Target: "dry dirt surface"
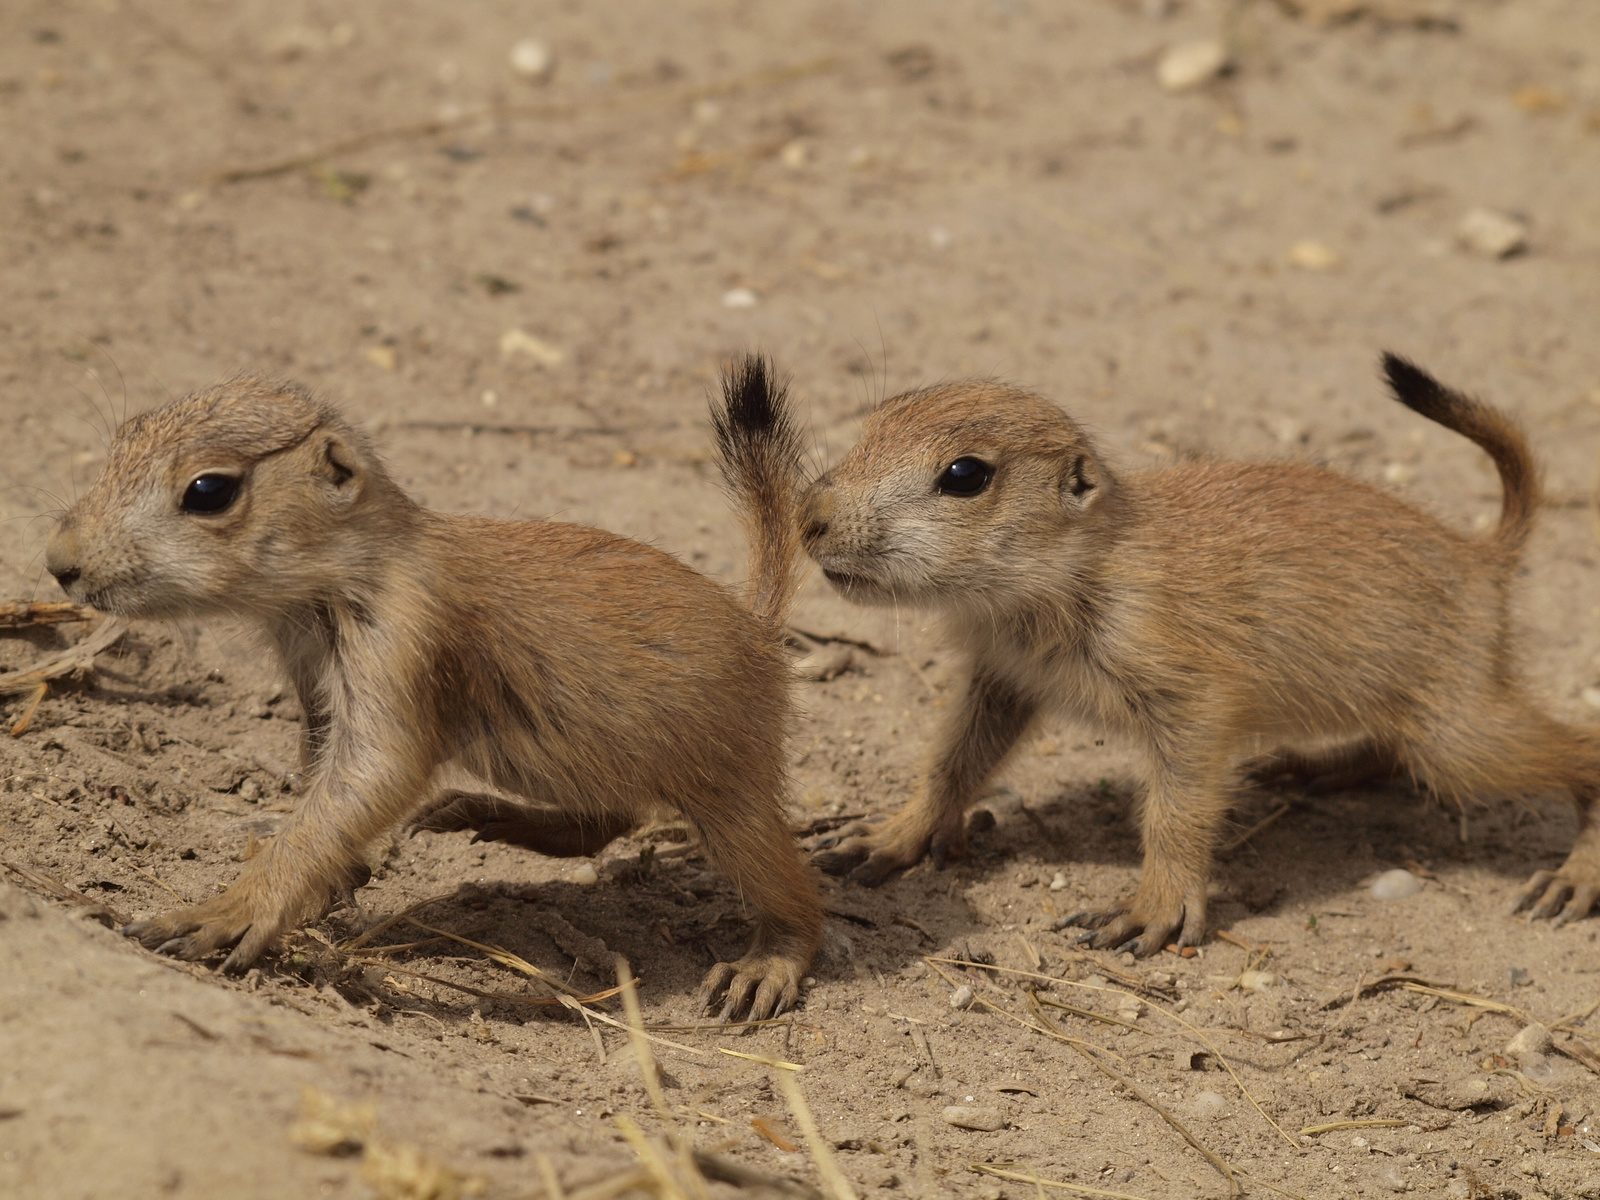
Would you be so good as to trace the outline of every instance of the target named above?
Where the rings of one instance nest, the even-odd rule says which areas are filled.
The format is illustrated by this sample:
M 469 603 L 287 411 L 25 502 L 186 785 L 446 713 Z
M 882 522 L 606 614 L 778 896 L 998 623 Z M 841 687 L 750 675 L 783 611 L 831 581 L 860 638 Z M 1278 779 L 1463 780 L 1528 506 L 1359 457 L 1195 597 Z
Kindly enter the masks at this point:
M 791 372 L 822 463 L 853 441 L 862 415 L 884 392 L 963 375 L 997 375 L 1039 388 L 1083 420 L 1125 467 L 1191 454 L 1311 458 L 1396 490 L 1465 529 L 1493 518 L 1499 487 L 1481 453 L 1384 398 L 1374 360 L 1387 346 L 1521 414 L 1545 467 L 1548 492 L 1516 611 L 1527 667 L 1555 713 L 1589 720 L 1600 697 L 1594 480 L 1600 420 L 1600 6 L 1589 0 L 901 0 L 876 4 L 262 0 L 8 0 L 0 9 L 0 598 L 58 599 L 40 559 L 53 514 L 100 469 L 108 423 L 233 371 L 271 371 L 309 383 L 371 429 L 406 487 L 438 508 L 592 523 L 653 542 L 733 582 L 744 551 L 707 459 L 706 390 L 726 355 L 762 347 Z M 1600 1197 L 1600 918 L 1556 929 L 1508 915 L 1520 883 L 1565 855 L 1575 824 L 1566 806 L 1492 804 L 1459 817 L 1406 790 L 1243 792 L 1214 884 L 1213 937 L 1194 958 L 1083 953 L 1055 920 L 1129 889 L 1137 877 L 1136 780 L 1124 747 L 1047 722 L 995 784 L 967 863 L 915 870 L 875 891 L 827 882 L 828 940 L 793 1020 L 757 1030 L 654 1029 L 670 1121 L 724 1161 L 838 1196 L 767 1059 L 789 1062 L 830 1154 L 857 1195 L 981 1196 L 1090 1195 L 1227 1197 L 1230 1183 L 1157 1106 L 1258 1196 Z M 212 894 L 294 805 L 300 716 L 248 628 L 148 623 L 101 657 L 93 685 L 51 690 L 20 737 L 0 737 L 0 1196 L 17 1197 L 590 1196 L 670 1188 L 641 1171 L 627 1122 L 664 1137 L 615 998 L 564 1008 L 517 960 L 592 996 L 614 985 L 614 953 L 631 962 L 651 1026 L 695 1025 L 691 993 L 710 961 L 742 952 L 749 915 L 680 828 L 641 831 L 581 865 L 430 833 L 373 847 L 371 882 L 240 980 L 156 957 L 115 933 L 118 923 Z M 901 804 L 956 664 L 916 614 L 856 612 L 811 581 L 793 623 L 830 641 L 835 679 L 797 682 L 793 812 L 801 832 Z M 83 622 L 4 634 L 0 662 L 15 672 L 86 635 Z M 1227 69 L 1188 82 L 1169 49 L 1220 38 Z M 553 54 L 553 74 L 518 72 L 511 51 L 531 37 Z M 1400 867 L 1421 885 L 1409 899 L 1376 899 L 1371 881 Z M 1507 1045 L 1532 1020 L 1554 1032 Z M 432 900 L 356 946 L 382 920 Z

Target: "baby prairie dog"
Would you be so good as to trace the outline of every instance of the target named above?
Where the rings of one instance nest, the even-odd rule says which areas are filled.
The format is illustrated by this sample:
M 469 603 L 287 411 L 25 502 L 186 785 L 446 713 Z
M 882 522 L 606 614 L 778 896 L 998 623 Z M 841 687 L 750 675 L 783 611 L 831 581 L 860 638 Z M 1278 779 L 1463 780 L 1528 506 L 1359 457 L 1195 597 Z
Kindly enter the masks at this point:
M 1578 803 L 1581 832 L 1565 866 L 1533 876 L 1517 906 L 1561 922 L 1583 917 L 1600 897 L 1600 733 L 1556 722 L 1531 700 L 1514 665 L 1507 592 L 1537 506 L 1537 473 L 1522 435 L 1510 420 L 1390 354 L 1382 364 L 1397 400 L 1481 445 L 1497 465 L 1505 492 L 1499 526 L 1486 538 L 1465 537 L 1392 495 L 1326 469 L 1299 463 L 1198 462 L 1114 475 L 1083 431 L 1051 403 L 1018 388 L 983 382 L 955 383 L 890 398 L 869 417 L 860 443 L 806 492 L 801 513 L 804 546 L 843 596 L 860 602 L 933 608 L 968 662 L 968 685 L 938 737 L 917 796 L 880 828 L 847 830 L 815 858 L 824 869 L 873 885 L 931 852 L 937 862 L 964 852 L 963 811 L 1041 711 L 1055 710 L 1133 742 L 1142 752 L 1149 785 L 1138 809 L 1145 863 L 1133 895 L 1070 920 L 1099 930 L 1085 939 L 1142 955 L 1203 939 L 1212 855 L 1245 758 L 1277 744 L 1315 753 L 1265 761 L 1309 771 L 1355 767 L 1404 772 L 1442 799 L 1565 791 Z
M 305 709 L 306 790 L 297 808 L 222 896 L 129 925 L 127 932 L 149 947 L 190 960 L 232 945 L 225 968 L 244 969 L 282 933 L 318 916 L 374 838 L 418 811 L 439 768 L 450 761 L 518 800 L 453 793 L 426 815 L 431 829 L 467 829 L 554 856 L 592 855 L 651 811 L 666 807 L 684 814 L 759 919 L 748 955 L 710 970 L 700 998 L 761 1018 L 792 1005 L 821 935 L 822 903 L 784 818 L 785 738 L 790 706 L 780 627 L 795 585 L 799 446 L 764 360 L 749 358 L 727 373 L 715 419 L 727 477 L 752 534 L 755 568 L 749 605 L 664 552 L 598 529 L 543 521 L 505 521 L 432 512 L 413 503 L 387 473 L 367 439 L 301 386 L 252 377 L 228 381 L 126 422 L 117 433 L 102 476 L 60 522 L 49 542 L 46 564 L 72 599 L 128 618 L 246 615 L 262 625 Z

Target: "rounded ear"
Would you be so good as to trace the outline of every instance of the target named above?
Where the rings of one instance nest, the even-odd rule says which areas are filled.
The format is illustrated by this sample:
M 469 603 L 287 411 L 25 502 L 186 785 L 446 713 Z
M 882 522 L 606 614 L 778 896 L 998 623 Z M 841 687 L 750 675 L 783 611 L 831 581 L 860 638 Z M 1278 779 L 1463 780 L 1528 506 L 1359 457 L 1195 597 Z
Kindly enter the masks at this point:
M 1084 513 L 1098 500 L 1104 489 L 1105 474 L 1089 454 L 1075 451 L 1067 458 L 1067 466 L 1063 474 L 1060 487 L 1063 502 L 1069 511 L 1075 513 Z
M 335 431 L 325 431 L 321 436 L 313 468 L 314 472 L 329 488 L 337 503 L 346 504 L 352 503 L 363 493 L 367 480 L 367 470 L 355 448 Z

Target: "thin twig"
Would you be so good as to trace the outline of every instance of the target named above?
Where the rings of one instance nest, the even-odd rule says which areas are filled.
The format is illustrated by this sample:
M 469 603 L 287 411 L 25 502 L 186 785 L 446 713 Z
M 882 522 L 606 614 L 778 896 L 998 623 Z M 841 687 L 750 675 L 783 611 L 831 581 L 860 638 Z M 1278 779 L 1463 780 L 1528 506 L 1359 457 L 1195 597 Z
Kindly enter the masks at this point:
M 1228 1181 L 1230 1188 L 1230 1196 L 1237 1197 L 1243 1193 L 1231 1166 L 1203 1144 L 1180 1122 L 1162 1106 L 1129 1079 L 1100 1061 L 1098 1057 L 1080 1045 L 1073 1047 L 1099 1071 L 1135 1095 L 1177 1131 L 1193 1148 L 1210 1162 Z M 1049 1021 L 1035 1000 L 1034 1010 L 1041 1022 Z
M 93 620 L 99 614 L 95 610 L 67 601 L 52 601 L 48 602 L 14 602 L 0 603 L 0 630 L 20 629 L 34 626 Z
M 122 637 L 129 628 L 128 621 L 119 617 L 108 617 L 87 637 L 70 648 L 27 671 L 0 677 L 0 695 L 33 692 L 40 686 L 58 679 L 84 677 L 92 673 L 95 657 Z
M 1226 1058 L 1211 1040 L 1199 1029 L 1159 1004 L 1145 999 L 1150 1008 L 1186 1029 L 1212 1054 L 1229 1074 L 1240 1091 L 1270 1126 L 1290 1145 L 1300 1152 L 1301 1147 L 1265 1110 L 1245 1086 Z M 988 967 L 988 969 L 1019 977 L 1036 979 L 1053 984 L 1094 991 L 1133 996 L 1130 992 L 1120 989 L 1089 984 L 1010 968 Z M 966 965 L 950 959 L 925 957 L 924 961 L 932 965 L 943 962 Z M 1066 1038 L 1062 1034 L 1051 1032 L 1051 1037 Z M 941 971 L 942 975 L 949 981 L 949 977 Z
M 277 176 L 313 166 L 328 159 L 390 142 L 433 136 L 486 119 L 499 120 L 526 117 L 556 117 L 573 115 L 581 110 L 574 104 L 526 103 L 489 105 L 469 109 L 457 115 L 374 129 L 329 143 L 314 150 L 265 163 L 217 170 L 207 177 L 209 183 L 234 183 Z M 681 90 L 684 103 L 754 87 L 773 86 L 833 69 L 836 60 L 824 57 L 782 67 L 757 70 L 716 83 Z M 658 106 L 667 101 L 660 89 L 652 89 L 616 100 L 610 107 Z

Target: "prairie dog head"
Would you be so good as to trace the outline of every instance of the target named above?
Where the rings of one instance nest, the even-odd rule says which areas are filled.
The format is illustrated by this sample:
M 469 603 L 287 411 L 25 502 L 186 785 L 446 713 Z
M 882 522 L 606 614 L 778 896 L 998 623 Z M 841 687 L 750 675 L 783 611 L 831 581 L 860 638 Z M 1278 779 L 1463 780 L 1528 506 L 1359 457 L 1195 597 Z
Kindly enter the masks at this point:
M 329 594 L 348 569 L 360 541 L 356 527 L 386 480 L 372 451 L 333 409 L 299 386 L 248 376 L 221 383 L 129 420 L 118 429 L 101 476 L 58 523 L 47 546 L 46 566 L 73 600 L 127 617 L 165 617 L 226 612 L 279 612 Z
M 990 382 L 963 382 L 902 394 L 883 403 L 868 417 L 861 440 L 840 463 L 813 483 L 802 501 L 801 528 L 806 550 L 845 597 L 864 603 L 909 603 L 957 607 L 1026 586 L 1031 564 L 1070 560 L 1073 544 L 1096 526 L 1112 481 L 1082 430 L 1054 405 L 1022 389 Z

